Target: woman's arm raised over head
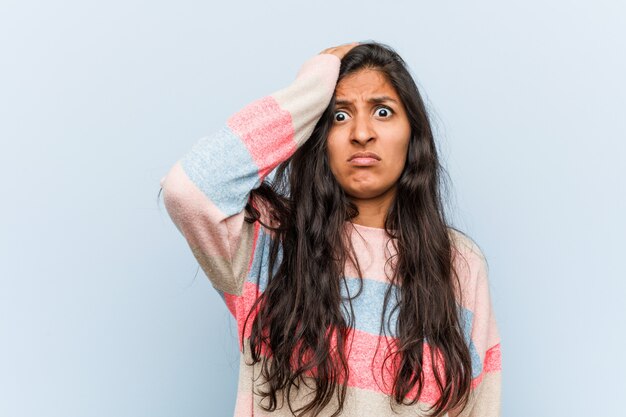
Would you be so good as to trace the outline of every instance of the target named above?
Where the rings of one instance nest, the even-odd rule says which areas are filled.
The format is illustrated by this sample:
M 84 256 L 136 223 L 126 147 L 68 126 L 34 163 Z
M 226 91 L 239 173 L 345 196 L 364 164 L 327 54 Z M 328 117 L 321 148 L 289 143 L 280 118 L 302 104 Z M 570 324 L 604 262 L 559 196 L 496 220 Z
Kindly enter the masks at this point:
M 309 138 L 315 125 L 330 101 L 336 84 L 341 60 L 337 54 L 323 52 L 304 62 L 293 82 L 285 88 L 252 102 L 230 116 L 220 129 L 199 139 L 185 155 L 175 163 L 160 183 L 163 189 L 164 204 L 170 217 L 187 242 L 195 257 L 214 287 L 219 291 L 239 295 L 245 279 L 259 229 L 258 223 L 250 224 L 244 221 L 244 209 L 251 193 L 277 165 L 286 160 Z

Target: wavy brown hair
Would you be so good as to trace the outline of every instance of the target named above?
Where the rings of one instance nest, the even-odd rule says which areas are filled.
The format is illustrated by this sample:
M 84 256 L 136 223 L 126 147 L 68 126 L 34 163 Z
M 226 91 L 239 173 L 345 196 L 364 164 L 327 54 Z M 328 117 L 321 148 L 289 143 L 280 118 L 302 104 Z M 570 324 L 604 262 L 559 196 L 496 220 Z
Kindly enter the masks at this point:
M 273 177 L 252 192 L 253 201 L 260 201 L 268 207 L 269 218 L 262 218 L 258 205 L 247 203 L 246 222 L 260 221 L 271 233 L 269 273 L 266 289 L 259 296 L 247 317 L 242 332 L 251 325 L 249 342 L 252 364 L 261 363 L 261 374 L 268 383 L 258 393 L 265 401 L 264 410 L 271 411 L 281 407 L 280 395 L 286 394 L 288 406 L 295 416 L 316 415 L 336 397 L 338 406 L 333 416 L 339 415 L 343 409 L 349 372 L 346 349 L 354 319 L 350 298 L 342 298 L 341 287 L 347 286 L 343 270 L 344 262 L 350 258 L 362 276 L 351 242 L 345 238 L 346 223 L 357 216 L 358 208 L 349 199 L 330 171 L 325 141 L 333 121 L 335 102 L 334 95 L 309 138 L 289 159 L 278 166 Z M 405 167 L 398 181 L 396 197 L 387 214 L 384 227 L 389 236 L 395 238 L 397 249 L 389 289 L 385 295 L 380 334 L 386 334 L 385 318 L 390 311 L 397 315 L 392 344 L 388 344 L 386 363 L 392 364 L 394 378 L 390 400 L 400 404 L 416 404 L 424 386 L 425 343 L 429 345 L 431 365 L 440 393 L 438 400 L 430 409 L 435 417 L 467 403 L 472 373 L 469 348 L 465 341 L 455 285 L 460 285 L 452 264 L 452 242 L 445 216 L 440 190 L 444 183 L 428 114 L 420 93 L 403 59 L 389 46 L 374 41 L 356 46 L 342 59 L 338 79 L 366 68 L 380 71 L 393 86 L 404 104 L 412 132 Z M 293 391 L 312 381 L 314 389 L 311 400 L 295 410 L 291 401 Z

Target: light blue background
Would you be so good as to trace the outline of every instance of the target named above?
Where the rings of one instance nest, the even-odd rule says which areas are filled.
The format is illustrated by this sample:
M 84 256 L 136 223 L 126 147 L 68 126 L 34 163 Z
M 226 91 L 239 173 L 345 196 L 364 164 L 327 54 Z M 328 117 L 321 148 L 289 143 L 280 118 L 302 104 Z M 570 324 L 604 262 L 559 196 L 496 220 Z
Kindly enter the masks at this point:
M 159 181 L 198 138 L 220 127 L 226 118 L 248 102 L 288 85 L 305 59 L 328 47 L 356 40 L 375 39 L 393 46 L 408 62 L 431 108 L 442 158 L 453 181 L 454 223 L 474 237 L 489 259 L 492 297 L 503 342 L 503 416 L 623 416 L 626 291 L 623 254 L 625 247 L 626 33 L 623 1 L 428 2 L 334 1 L 295 6 L 296 2 L 2 1 L 0 8 L 0 182 L 0 416 L 110 417 L 232 416 L 237 374 L 237 341 L 227 312 L 157 198 Z

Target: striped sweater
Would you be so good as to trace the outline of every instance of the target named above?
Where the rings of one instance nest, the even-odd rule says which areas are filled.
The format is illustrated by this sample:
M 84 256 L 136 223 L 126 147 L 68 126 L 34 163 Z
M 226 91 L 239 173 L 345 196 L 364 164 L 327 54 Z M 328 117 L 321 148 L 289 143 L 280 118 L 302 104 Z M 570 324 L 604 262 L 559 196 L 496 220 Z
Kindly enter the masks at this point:
M 244 209 L 252 189 L 258 187 L 277 165 L 289 158 L 308 138 L 334 93 L 341 61 L 334 54 L 318 54 L 303 64 L 295 79 L 287 87 L 251 103 L 232 115 L 221 129 L 198 140 L 186 155 L 177 161 L 161 181 L 165 206 L 170 217 L 187 242 L 193 254 L 213 286 L 219 293 L 238 324 L 240 339 L 240 369 L 235 416 L 292 416 L 287 405 L 273 412 L 265 412 L 259 405 L 261 398 L 255 393 L 261 384 L 260 365 L 249 365 L 249 331 L 242 336 L 243 323 L 254 301 L 265 287 L 269 258 L 269 245 L 273 235 L 257 222 L 251 224 L 244 221 Z M 347 354 L 349 367 L 348 389 L 342 416 L 419 416 L 439 397 L 429 359 L 430 351 L 425 343 L 424 362 L 425 385 L 418 403 L 412 406 L 392 404 L 389 398 L 392 375 L 381 366 L 386 353 L 384 348 L 375 349 L 379 340 L 393 337 L 393 333 L 379 334 L 384 295 L 390 285 L 384 261 L 396 252 L 384 230 L 346 222 L 363 274 L 360 278 L 351 263 L 346 263 L 344 271 L 347 280 L 346 293 L 357 292 L 361 284 L 363 290 L 352 302 L 355 317 Z M 459 274 L 463 296 L 459 309 L 464 320 L 464 334 L 470 350 L 473 370 L 470 403 L 459 416 L 491 417 L 500 415 L 501 360 L 499 335 L 490 299 L 487 262 L 475 242 L 449 228 L 453 243 L 453 264 Z M 304 387 L 291 399 L 296 408 L 307 393 Z M 336 409 L 336 403 L 330 403 L 328 416 Z

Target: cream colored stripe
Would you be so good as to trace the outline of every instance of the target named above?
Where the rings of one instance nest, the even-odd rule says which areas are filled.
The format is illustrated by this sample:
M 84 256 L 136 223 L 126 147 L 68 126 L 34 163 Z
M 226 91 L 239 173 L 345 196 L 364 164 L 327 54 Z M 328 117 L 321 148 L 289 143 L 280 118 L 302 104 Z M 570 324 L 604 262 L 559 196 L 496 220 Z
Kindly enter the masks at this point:
M 501 371 L 490 372 L 485 373 L 481 382 L 472 392 L 466 408 L 460 414 L 450 413 L 450 417 L 499 417 L 501 412 Z
M 250 224 L 245 221 L 241 224 L 241 220 L 236 217 L 240 216 L 244 217 L 244 211 L 236 216 L 226 219 L 225 222 L 229 230 L 229 240 L 234 238 L 234 242 L 231 243 L 231 247 L 235 248 L 232 259 L 232 271 L 234 279 L 232 283 L 234 287 L 222 289 L 230 294 L 241 295 L 243 290 L 243 286 L 247 278 L 250 261 L 253 255 L 253 248 L 255 228 L 254 223 Z M 232 235 L 231 229 L 234 230 L 235 235 Z
M 310 136 L 317 122 L 328 105 L 332 97 L 338 76 L 340 64 L 339 58 L 332 54 L 320 54 L 311 58 L 303 64 L 297 78 L 287 87 L 270 95 L 279 103 L 280 107 L 291 114 L 295 135 L 294 139 L 297 147 L 301 146 Z
M 252 251 L 254 232 L 254 225 L 244 221 L 241 227 L 239 240 L 235 243 L 236 247 L 233 257 L 232 262 L 228 259 L 221 256 L 210 255 L 200 247 L 194 246 L 190 246 L 191 250 L 205 274 L 209 279 L 215 288 L 230 294 L 241 295 L 248 272 L 248 267 Z M 243 216 L 243 212 L 225 220 L 226 223 L 231 222 L 238 222 L 237 217 Z

